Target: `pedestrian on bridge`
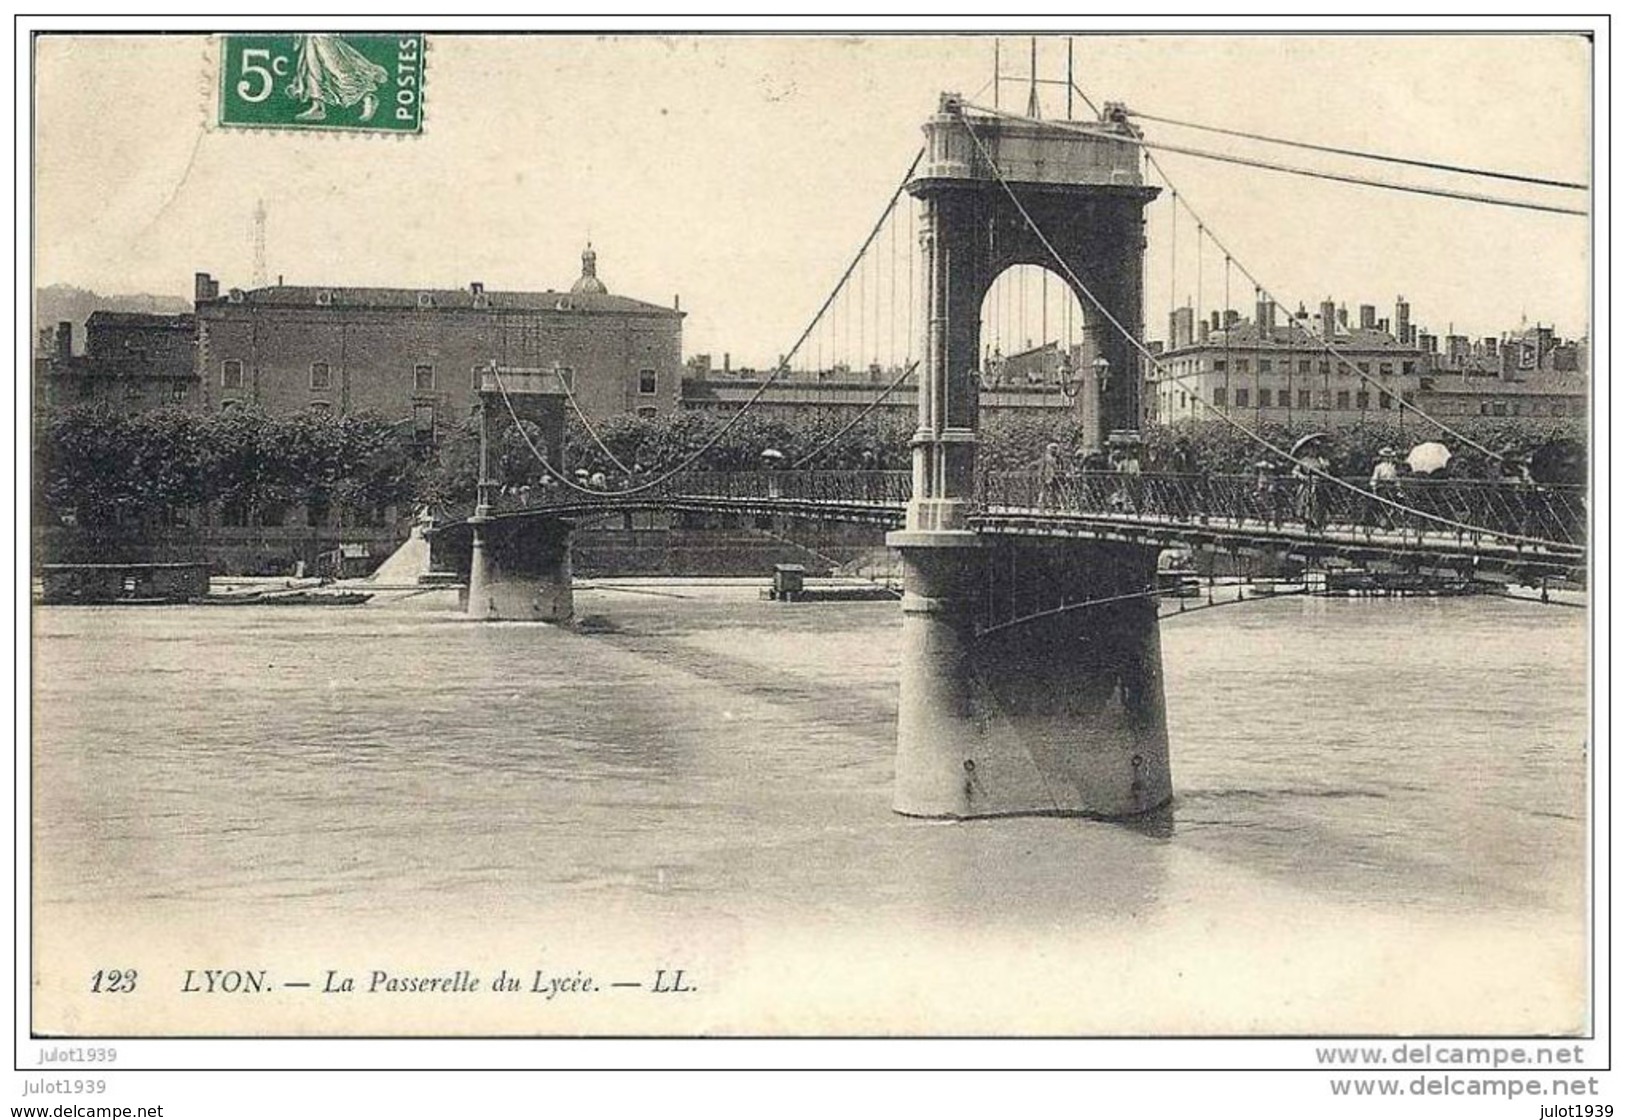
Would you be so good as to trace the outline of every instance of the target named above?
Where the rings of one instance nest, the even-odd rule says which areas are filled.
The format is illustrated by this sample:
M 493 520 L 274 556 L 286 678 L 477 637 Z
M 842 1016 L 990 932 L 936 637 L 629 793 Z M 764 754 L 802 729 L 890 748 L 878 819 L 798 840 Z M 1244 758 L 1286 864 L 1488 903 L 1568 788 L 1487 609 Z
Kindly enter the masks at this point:
M 1267 528 L 1279 528 L 1282 520 L 1282 482 L 1277 464 L 1272 459 L 1266 458 L 1255 462 L 1254 506 Z
M 1370 489 L 1377 498 L 1397 501 L 1400 494 L 1400 475 L 1397 452 L 1392 447 L 1384 446 L 1377 452 L 1377 459 L 1370 477 Z M 1386 501 L 1375 501 L 1375 520 L 1382 528 L 1391 529 L 1395 527 L 1393 508 Z
M 1298 484 L 1295 500 L 1295 513 L 1309 531 L 1317 531 L 1325 525 L 1323 482 L 1331 467 L 1323 452 L 1324 443 L 1330 438 L 1324 433 L 1313 433 L 1298 440 L 1290 450 L 1295 463 L 1291 474 Z
M 1040 485 L 1039 508 L 1047 510 L 1060 508 L 1061 500 L 1063 466 L 1058 442 L 1049 442 L 1044 449 L 1039 466 L 1039 479 Z

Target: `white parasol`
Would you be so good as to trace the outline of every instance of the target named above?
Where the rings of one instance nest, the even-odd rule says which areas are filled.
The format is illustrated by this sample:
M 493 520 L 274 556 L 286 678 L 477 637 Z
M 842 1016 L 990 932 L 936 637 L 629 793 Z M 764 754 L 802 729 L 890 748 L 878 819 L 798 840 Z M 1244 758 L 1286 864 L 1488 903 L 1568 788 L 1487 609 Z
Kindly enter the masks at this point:
M 1437 442 L 1426 442 L 1417 445 L 1411 449 L 1406 458 L 1407 465 L 1414 474 L 1431 474 L 1444 468 L 1453 456 L 1446 446 Z

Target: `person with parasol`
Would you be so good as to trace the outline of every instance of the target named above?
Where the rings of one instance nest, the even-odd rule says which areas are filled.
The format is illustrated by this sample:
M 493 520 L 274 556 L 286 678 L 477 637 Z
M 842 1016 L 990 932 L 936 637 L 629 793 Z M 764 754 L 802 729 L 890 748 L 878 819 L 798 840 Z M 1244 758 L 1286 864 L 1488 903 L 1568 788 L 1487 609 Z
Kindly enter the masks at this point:
M 767 485 L 769 498 L 778 498 L 782 496 L 780 480 L 776 472 L 782 464 L 785 457 L 783 452 L 776 448 L 768 447 L 761 452 L 761 459 L 763 467 L 768 473 Z
M 1331 466 L 1323 452 L 1330 437 L 1325 432 L 1314 432 L 1300 438 L 1291 446 L 1290 455 L 1294 462 L 1292 476 L 1298 483 L 1295 501 L 1295 513 L 1310 531 L 1315 531 L 1325 527 L 1323 484 Z

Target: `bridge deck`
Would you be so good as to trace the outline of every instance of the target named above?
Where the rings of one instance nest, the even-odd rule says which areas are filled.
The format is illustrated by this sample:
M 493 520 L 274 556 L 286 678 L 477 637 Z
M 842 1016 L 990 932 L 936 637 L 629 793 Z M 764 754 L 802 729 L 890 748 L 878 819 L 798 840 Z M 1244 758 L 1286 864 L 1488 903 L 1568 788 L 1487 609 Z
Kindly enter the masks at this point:
M 1340 555 L 1359 562 L 1389 559 L 1414 567 L 1437 566 L 1465 574 L 1501 577 L 1508 572 L 1583 580 L 1586 566 L 1586 497 L 1583 489 L 1474 482 L 1425 482 L 1409 480 L 1386 494 L 1394 506 L 1323 479 L 1311 488 L 1284 483 L 1262 486 L 1255 479 L 1233 476 L 1077 474 L 1047 482 L 1031 472 L 990 472 L 982 478 L 972 527 L 985 534 L 1116 540 L 1153 546 L 1268 552 L 1305 558 Z M 656 509 L 751 514 L 901 525 L 912 481 L 906 472 L 864 471 L 693 472 L 655 487 L 589 494 L 557 487 L 511 490 L 498 496 L 489 512 L 494 519 L 591 516 L 619 511 Z M 443 521 L 439 531 L 451 530 L 469 514 Z

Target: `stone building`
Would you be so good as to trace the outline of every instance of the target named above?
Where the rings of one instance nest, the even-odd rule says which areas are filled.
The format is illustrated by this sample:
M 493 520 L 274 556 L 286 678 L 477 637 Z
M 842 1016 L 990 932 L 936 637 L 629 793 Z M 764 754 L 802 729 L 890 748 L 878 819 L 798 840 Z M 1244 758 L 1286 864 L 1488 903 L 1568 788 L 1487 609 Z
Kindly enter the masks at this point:
M 1350 324 L 1346 309 L 1324 300 L 1315 316 L 1300 307 L 1297 314 L 1281 317 L 1275 303 L 1260 298 L 1251 321 L 1229 311 L 1227 321 L 1215 311 L 1210 319 L 1197 319 L 1191 307 L 1177 309 L 1171 316 L 1168 346 L 1159 356 L 1163 371 L 1148 372 L 1148 389 L 1156 422 L 1216 420 L 1218 412 L 1242 421 L 1305 424 L 1332 429 L 1396 415 L 1401 401 L 1414 403 L 1430 364 L 1427 336 L 1410 324 L 1408 303 L 1399 298 L 1394 320 L 1378 319 L 1374 305 L 1361 305 L 1357 323 Z M 1320 341 L 1327 336 L 1346 362 L 1332 358 Z
M 197 408 L 201 400 L 196 367 L 195 322 L 192 315 L 97 311 L 86 320 L 84 353 L 75 354 L 72 322 L 63 322 L 42 332 L 34 359 L 37 398 L 40 404 L 64 406 L 102 404 L 127 412 L 162 407 Z
M 681 310 L 611 294 L 597 274 L 596 252 L 589 246 L 582 256 L 582 272 L 569 291 L 489 291 L 478 281 L 458 290 L 287 285 L 222 292 L 215 278 L 200 272 L 195 280 L 196 360 L 204 408 L 219 410 L 254 405 L 274 414 L 314 409 L 343 414 L 367 411 L 390 417 L 411 417 L 420 433 L 462 423 L 474 406 L 478 372 L 494 362 L 505 368 L 561 370 L 583 411 L 596 420 L 623 413 L 652 416 L 677 410 L 681 388 Z

